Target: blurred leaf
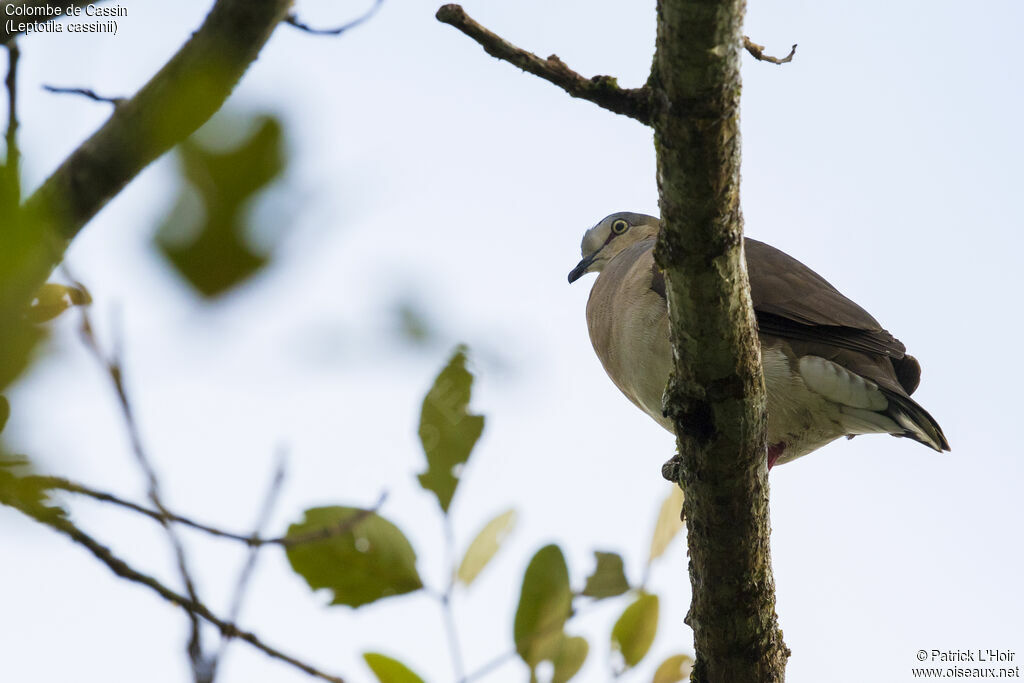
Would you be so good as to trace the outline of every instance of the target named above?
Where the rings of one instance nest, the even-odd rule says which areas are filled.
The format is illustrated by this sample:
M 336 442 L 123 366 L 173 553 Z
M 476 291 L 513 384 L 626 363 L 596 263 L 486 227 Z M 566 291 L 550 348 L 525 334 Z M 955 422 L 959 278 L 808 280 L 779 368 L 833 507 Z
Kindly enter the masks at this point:
M 419 428 L 419 435 L 428 463 L 428 471 L 418 476 L 422 487 L 435 493 L 443 511 L 447 513 L 458 482 L 461 467 L 467 460 L 483 429 L 484 416 L 470 414 L 467 409 L 470 400 L 473 376 L 466 368 L 466 349 L 460 345 L 456 350 L 449 363 L 438 376 L 423 402 Z
M 26 319 L 34 323 L 41 323 L 51 320 L 70 307 L 92 304 L 91 296 L 84 287 L 64 285 L 55 283 L 46 283 L 40 289 L 31 303 L 26 313 Z
M 5 396 L 0 396 L 0 432 L 1 434 L 10 416 L 10 406 L 8 401 Z
M 202 206 L 203 220 L 198 230 L 182 208 L 188 203 L 189 189 L 182 189 L 175 209 L 156 233 L 157 247 L 183 278 L 205 297 L 212 297 L 222 293 L 253 275 L 268 262 L 268 257 L 255 251 L 247 239 L 246 210 L 251 199 L 281 174 L 285 165 L 281 125 L 274 117 L 260 116 L 254 133 L 234 148 L 225 151 L 209 149 L 192 137 L 180 144 L 178 150 L 184 180 L 197 193 Z
M 504 540 L 514 527 L 518 518 L 515 509 L 510 509 L 491 520 L 477 535 L 469 546 L 458 569 L 457 577 L 464 585 L 469 586 L 495 555 Z
M 377 678 L 382 683 L 423 683 L 423 679 L 399 661 L 378 653 L 367 652 L 362 655 L 364 659 Z
M 583 637 L 577 637 L 563 636 L 559 649 L 553 661 L 554 671 L 550 683 L 565 683 L 575 676 L 583 666 L 589 651 L 589 645 Z
M 612 644 L 623 656 L 627 667 L 633 667 L 643 659 L 653 642 L 657 631 L 659 611 L 659 601 L 657 596 L 641 592 L 635 601 L 629 605 L 614 625 L 612 632 Z
M 674 484 L 671 491 L 662 504 L 657 520 L 651 542 L 648 565 L 663 554 L 677 534 L 682 530 L 683 524 L 681 517 L 683 501 L 683 491 Z
M 292 569 L 305 579 L 312 589 L 329 588 L 333 593 L 332 604 L 342 604 L 357 607 L 385 597 L 407 593 L 422 588 L 422 582 L 416 569 L 416 555 L 408 540 L 396 526 L 375 513 L 369 513 L 359 508 L 337 506 L 306 509 L 304 522 L 289 526 L 287 538 L 296 541 L 308 538 L 319 530 L 330 529 L 339 531 L 325 539 L 296 542 L 285 547 Z
M 653 678 L 652 683 L 676 683 L 686 680 L 691 674 L 693 668 L 694 660 L 686 654 L 678 654 L 666 658 L 658 667 Z
M 0 220 L 4 226 L 8 224 L 21 203 L 21 197 L 20 180 L 14 170 L 8 166 L 5 158 L 4 163 L 0 163 Z
M 524 575 L 519 603 L 514 620 L 514 636 L 517 652 L 532 670 L 543 660 L 555 660 L 564 636 L 563 631 L 564 625 L 570 614 L 572 597 L 567 566 L 561 549 L 555 545 L 549 545 L 540 549 L 531 560 Z
M 595 551 L 596 565 L 594 572 L 588 577 L 582 595 L 599 599 L 617 596 L 622 594 L 629 590 L 630 586 L 624 572 L 624 565 L 622 557 L 616 553 Z
M 405 341 L 415 346 L 425 346 L 436 336 L 433 326 L 421 307 L 411 300 L 402 299 L 395 306 L 395 313 L 397 320 L 398 335 Z
M 16 316 L 0 317 L 0 389 L 6 387 L 26 369 L 31 361 L 33 351 L 45 336 L 44 330 L 26 322 L 21 314 Z

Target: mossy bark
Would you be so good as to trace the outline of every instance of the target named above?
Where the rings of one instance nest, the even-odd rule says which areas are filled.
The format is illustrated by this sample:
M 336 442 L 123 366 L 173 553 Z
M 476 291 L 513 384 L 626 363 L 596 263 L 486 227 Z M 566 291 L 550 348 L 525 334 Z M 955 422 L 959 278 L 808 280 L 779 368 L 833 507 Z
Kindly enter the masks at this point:
M 765 390 L 742 245 L 742 218 L 739 199 L 740 155 L 739 125 L 741 28 L 745 3 L 741 0 L 658 0 L 657 48 L 650 81 L 663 228 L 655 255 L 666 276 L 675 370 L 666 395 L 666 412 L 675 420 L 680 457 L 679 482 L 684 491 L 693 599 L 687 621 L 694 630 L 697 663 L 692 680 L 704 683 L 764 683 L 782 681 L 788 652 L 777 624 L 769 547 L 768 490 L 765 433 Z

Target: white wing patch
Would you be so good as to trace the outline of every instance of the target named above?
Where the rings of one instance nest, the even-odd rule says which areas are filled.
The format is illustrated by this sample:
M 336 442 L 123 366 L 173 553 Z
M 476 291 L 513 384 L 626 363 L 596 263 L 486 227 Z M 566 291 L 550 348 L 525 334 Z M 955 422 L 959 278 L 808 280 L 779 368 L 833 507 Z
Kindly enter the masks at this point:
M 804 356 L 799 359 L 798 370 L 803 381 L 808 388 L 833 402 L 853 408 L 875 411 L 887 409 L 888 400 L 875 383 L 860 376 L 829 360 L 815 356 Z

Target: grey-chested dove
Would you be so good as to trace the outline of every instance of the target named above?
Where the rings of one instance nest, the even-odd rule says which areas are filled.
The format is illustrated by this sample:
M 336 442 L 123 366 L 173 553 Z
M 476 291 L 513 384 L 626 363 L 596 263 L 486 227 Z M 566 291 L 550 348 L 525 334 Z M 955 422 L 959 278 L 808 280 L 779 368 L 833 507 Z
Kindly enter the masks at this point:
M 881 432 L 912 439 L 939 451 L 950 450 L 941 428 L 931 415 L 910 397 L 920 381 L 920 367 L 916 359 L 868 313 L 801 262 L 766 244 L 746 237 L 744 246 L 768 399 L 768 464 L 784 463 L 811 452 L 840 437 Z M 662 411 L 662 399 L 672 366 L 664 276 L 654 263 L 653 250 L 661 221 L 651 216 L 623 211 L 608 216 L 586 232 L 581 244 L 582 259 L 568 276 L 570 284 L 589 272 L 598 272 L 585 310 L 591 342 L 607 374 L 626 397 L 670 432 L 675 430 Z

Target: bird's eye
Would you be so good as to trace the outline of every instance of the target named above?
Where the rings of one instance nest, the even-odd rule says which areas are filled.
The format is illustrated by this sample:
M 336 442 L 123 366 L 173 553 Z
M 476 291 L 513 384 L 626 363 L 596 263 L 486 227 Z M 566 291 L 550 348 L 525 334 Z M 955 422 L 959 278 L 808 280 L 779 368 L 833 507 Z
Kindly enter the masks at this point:
M 629 226 L 628 222 L 622 219 L 618 219 L 612 222 L 611 227 L 612 232 L 616 235 L 620 235 L 626 232 Z

